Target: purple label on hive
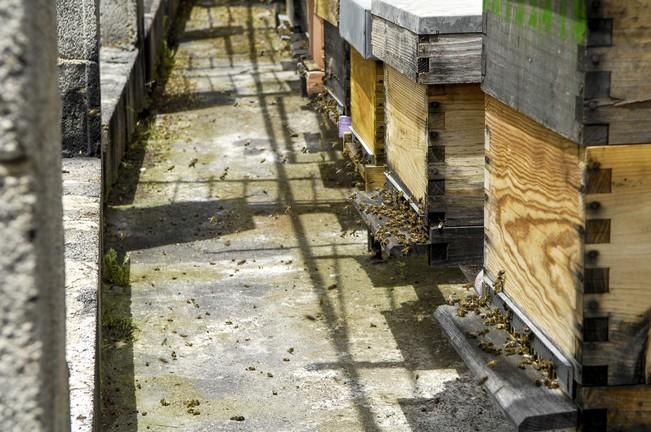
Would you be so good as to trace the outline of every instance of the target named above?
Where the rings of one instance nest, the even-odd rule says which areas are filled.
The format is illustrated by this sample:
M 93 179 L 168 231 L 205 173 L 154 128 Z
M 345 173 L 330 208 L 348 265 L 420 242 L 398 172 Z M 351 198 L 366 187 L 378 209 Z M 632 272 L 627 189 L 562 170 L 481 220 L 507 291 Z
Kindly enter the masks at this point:
M 339 116 L 338 121 L 338 134 L 339 138 L 343 137 L 345 133 L 350 132 L 351 124 L 351 117 L 349 116 Z

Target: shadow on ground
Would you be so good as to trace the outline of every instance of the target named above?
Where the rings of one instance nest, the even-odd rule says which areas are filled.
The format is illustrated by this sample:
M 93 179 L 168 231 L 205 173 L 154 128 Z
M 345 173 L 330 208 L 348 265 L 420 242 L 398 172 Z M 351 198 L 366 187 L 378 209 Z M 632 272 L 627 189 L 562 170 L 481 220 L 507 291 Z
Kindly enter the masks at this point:
M 312 184 L 312 188 L 352 189 L 357 179 L 332 143 L 334 127 L 322 119 L 322 129 L 305 136 L 305 150 L 293 148 L 296 132 L 289 127 L 289 116 L 283 96 L 265 94 L 258 74 L 252 74 L 258 98 L 257 102 L 264 125 L 265 144 L 275 154 L 288 153 L 287 161 L 274 163 L 277 202 L 251 203 L 245 195 L 239 198 L 173 202 L 144 208 L 133 208 L 142 164 L 147 156 L 147 148 L 132 150 L 128 157 L 130 163 L 122 171 L 107 213 L 106 247 L 114 247 L 119 253 L 208 239 L 217 239 L 229 234 L 255 230 L 254 216 L 288 215 L 293 242 L 306 270 L 317 268 L 324 257 L 312 244 L 304 216 L 314 213 L 327 213 L 336 217 L 342 238 L 360 231 L 361 224 L 345 200 L 331 201 L 324 199 L 302 201 L 295 196 L 289 171 L 292 165 L 301 164 L 296 156 L 299 152 L 322 155 L 318 165 L 320 177 Z M 378 261 L 366 256 L 351 256 L 348 248 L 344 254 L 338 250 L 344 242 L 322 245 L 333 250 L 327 258 L 334 262 L 335 285 L 344 286 L 347 282 L 341 278 L 343 261 L 351 258 L 370 280 L 378 296 L 390 299 L 390 308 L 381 312 L 401 355 L 402 361 L 353 361 L 351 323 L 342 318 L 338 305 L 348 301 L 341 292 L 334 298 L 328 294 L 334 284 L 317 271 L 306 271 L 315 298 L 319 298 L 319 310 L 327 329 L 327 336 L 336 351 L 336 362 L 311 365 L 313 370 L 336 369 L 343 373 L 350 392 L 357 395 L 349 400 L 364 431 L 373 432 L 382 430 L 362 378 L 365 369 L 404 369 L 411 378 L 411 385 L 416 388 L 419 370 L 454 369 L 463 370 L 460 361 L 431 318 L 433 310 L 445 301 L 439 285 L 465 283 L 462 274 L 455 270 L 436 270 L 428 268 L 423 257 L 403 260 Z M 134 376 L 132 335 L 139 336 L 132 326 L 130 289 L 105 286 L 102 294 L 103 324 L 101 377 L 102 381 L 103 425 L 111 425 L 111 431 L 137 432 L 137 410 L 135 392 L 138 385 Z M 252 1 L 200 0 L 196 5 L 209 11 L 218 5 L 247 6 L 246 22 L 208 28 L 186 32 L 178 38 L 185 42 L 218 38 L 225 40 L 226 56 L 232 63 L 237 60 L 231 38 L 246 35 L 249 43 L 248 61 L 256 68 L 259 60 L 252 9 L 261 7 L 259 2 Z M 413 432 L 437 430 L 431 420 L 437 405 L 436 399 L 402 399 L 398 402 Z M 227 92 L 196 97 L 177 96 L 180 101 L 168 100 L 165 106 L 154 106 L 152 112 L 167 114 L 235 103 L 233 95 Z M 397 287 L 414 290 L 416 299 L 399 302 L 392 291 Z M 274 250 L 264 251 L 252 246 L 242 252 L 254 257 L 278 252 Z M 120 230 L 126 226 L 136 235 L 121 239 Z M 458 383 L 452 382 L 443 392 L 455 393 Z M 352 238 L 354 244 L 365 243 L 365 239 Z M 452 425 L 456 416 L 453 412 L 447 414 Z M 271 119 L 280 117 L 280 129 Z

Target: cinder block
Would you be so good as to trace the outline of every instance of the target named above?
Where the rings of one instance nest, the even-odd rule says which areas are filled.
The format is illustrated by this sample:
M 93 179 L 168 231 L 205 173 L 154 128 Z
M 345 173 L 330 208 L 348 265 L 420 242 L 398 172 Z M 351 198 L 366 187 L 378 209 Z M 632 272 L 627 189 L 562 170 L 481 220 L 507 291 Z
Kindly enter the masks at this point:
M 98 63 L 61 60 L 59 64 L 59 86 L 62 96 L 62 125 L 64 154 L 68 156 L 82 156 L 95 155 L 98 151 L 100 140 L 100 97 L 99 68 Z
M 100 19 L 101 23 L 100 30 L 102 47 L 111 47 L 127 49 L 142 48 L 144 37 L 144 5 L 143 0 L 102 0 L 100 6 Z
M 95 62 L 99 62 L 99 0 L 56 0 L 57 15 L 58 43 L 58 53 L 60 58 L 69 60 L 74 59 Z

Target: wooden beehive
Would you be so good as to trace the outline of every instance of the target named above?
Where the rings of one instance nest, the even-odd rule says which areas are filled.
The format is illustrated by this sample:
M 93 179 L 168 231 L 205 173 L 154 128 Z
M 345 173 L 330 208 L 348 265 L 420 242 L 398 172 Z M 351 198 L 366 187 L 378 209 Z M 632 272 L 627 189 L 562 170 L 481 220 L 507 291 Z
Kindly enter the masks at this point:
M 309 44 L 309 53 L 312 59 L 321 70 L 325 69 L 324 38 L 324 24 L 323 19 L 316 15 L 315 10 L 315 0 L 307 0 L 307 13 Z
M 383 63 L 371 56 L 371 0 L 341 0 L 339 30 L 341 36 L 350 46 L 349 56 L 350 62 L 350 95 L 351 137 L 344 137 L 344 154 L 347 154 L 364 180 L 366 192 L 385 186 L 384 169 L 384 74 Z
M 647 348 L 651 306 L 651 292 L 647 288 L 647 276 L 651 277 L 651 185 L 651 144 L 585 147 L 566 139 L 491 97 L 487 97 L 486 110 L 487 139 L 485 272 L 488 279 L 494 283 L 499 273 L 504 272 L 504 291 L 551 341 L 565 354 L 576 361 L 575 380 L 587 395 L 594 394 L 596 387 L 634 385 L 648 382 L 651 357 Z M 651 411 L 651 400 L 647 399 L 642 407 L 630 406 L 631 411 Z M 583 409 L 592 409 L 591 403 L 603 404 L 597 399 L 586 397 Z
M 338 26 L 339 20 L 339 0 L 316 0 L 316 5 L 315 3 L 316 9 L 315 10 L 316 14 L 327 22 L 336 27 Z
M 384 68 L 382 63 L 373 59 L 365 59 L 352 47 L 350 51 L 351 67 L 351 112 L 353 133 L 363 144 L 366 150 L 372 155 L 382 160 L 384 156 L 384 106 L 385 102 L 384 79 Z
M 573 142 L 589 145 L 651 143 L 651 81 L 649 77 L 651 62 L 649 27 L 651 23 L 651 9 L 646 1 L 595 0 L 552 2 L 533 7 L 526 2 L 511 0 L 487 0 L 486 7 L 484 79 L 483 86 L 484 91 Z
M 471 262 L 480 260 L 483 230 L 484 96 L 478 84 L 422 85 L 414 82 L 390 66 L 385 67 L 386 102 L 386 170 L 389 181 L 408 195 L 410 200 L 427 221 L 432 230 L 430 239 L 433 243 L 434 261 L 452 261 Z
M 384 63 L 385 105 L 385 174 L 389 186 L 403 194 L 420 217 L 427 233 L 430 264 L 480 263 L 482 258 L 483 214 L 483 172 L 484 96 L 479 87 L 481 55 L 481 1 L 462 1 L 455 4 L 429 1 L 379 0 L 372 3 L 372 54 Z
M 331 95 L 338 103 L 343 114 L 347 115 L 350 103 L 350 66 L 349 47 L 345 40 L 340 36 L 338 28 L 326 21 L 325 20 L 324 25 L 325 53 L 325 71 L 324 84 Z
M 352 136 L 350 141 L 344 139 L 344 150 L 352 159 L 365 182 L 365 190 L 369 191 L 383 187 L 385 183 L 384 170 L 384 136 L 385 132 L 384 119 L 384 106 L 385 102 L 384 85 L 384 70 L 382 62 L 372 59 L 365 59 L 355 48 L 350 48 L 350 62 L 351 66 L 350 81 L 350 110 L 352 123 L 351 128 Z
M 430 0 L 375 0 L 372 5 L 372 54 L 394 68 L 413 81 L 423 84 L 479 83 L 481 77 L 482 25 L 481 0 L 434 1 Z
M 646 285 L 651 272 L 651 84 L 648 78 L 651 59 L 648 48 L 651 12 L 645 2 L 608 0 L 579 2 L 552 2 L 534 7 L 519 1 L 487 1 L 485 13 L 484 90 L 488 95 L 486 101 L 486 201 L 485 275 L 489 287 L 499 279 L 504 293 L 552 344 L 552 349 L 571 359 L 574 384 L 568 390 L 581 410 L 584 431 L 632 431 L 651 430 L 651 405 L 649 332 L 651 321 L 651 294 Z

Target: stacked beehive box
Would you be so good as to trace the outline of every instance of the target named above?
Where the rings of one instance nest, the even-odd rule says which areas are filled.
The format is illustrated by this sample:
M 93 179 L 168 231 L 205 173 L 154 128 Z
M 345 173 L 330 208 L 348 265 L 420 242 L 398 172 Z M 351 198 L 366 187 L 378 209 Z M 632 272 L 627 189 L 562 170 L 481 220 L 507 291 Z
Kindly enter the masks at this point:
M 339 0 L 316 0 L 316 15 L 323 19 L 324 33 L 324 39 L 325 69 L 324 84 L 329 93 L 335 100 L 339 107 L 340 114 L 347 115 L 348 113 L 350 89 L 350 61 L 347 42 L 341 37 L 339 30 L 339 15 L 340 5 Z
M 387 184 L 404 196 L 417 214 L 426 233 L 417 243 L 425 242 L 431 264 L 481 263 L 483 230 L 483 173 L 484 97 L 479 86 L 481 74 L 481 2 L 477 0 L 454 2 L 443 2 L 396 0 L 377 0 L 372 3 L 372 54 L 385 63 L 385 143 Z M 415 240 L 407 236 L 398 241 L 377 238 L 385 245 L 400 246 L 401 251 L 418 251 L 424 248 L 403 244 Z
M 371 37 L 371 0 L 340 0 L 340 21 L 339 28 L 342 38 L 350 44 L 350 98 L 351 136 L 344 139 L 344 152 L 349 155 L 365 182 L 365 189 L 369 191 L 383 187 L 385 182 L 384 171 L 384 105 L 385 101 L 384 84 L 384 70 L 382 62 L 372 56 Z
M 323 91 L 323 81 L 325 73 L 324 34 L 324 24 L 323 19 L 316 14 L 316 0 L 304 0 L 306 4 L 306 15 L 309 59 L 304 59 L 303 66 L 305 73 L 304 79 L 305 93 L 309 96 L 313 96 Z
M 484 74 L 483 89 L 486 93 L 486 203 L 485 274 L 488 287 L 498 283 L 504 294 L 552 344 L 551 352 L 559 352 L 572 360 L 573 378 L 566 391 L 575 398 L 581 412 L 582 431 L 651 431 L 651 388 L 646 385 L 651 377 L 651 345 L 648 339 L 651 320 L 651 187 L 651 33 L 651 10 L 646 2 L 614 0 L 530 3 L 512 0 L 490 1 L 485 4 Z

